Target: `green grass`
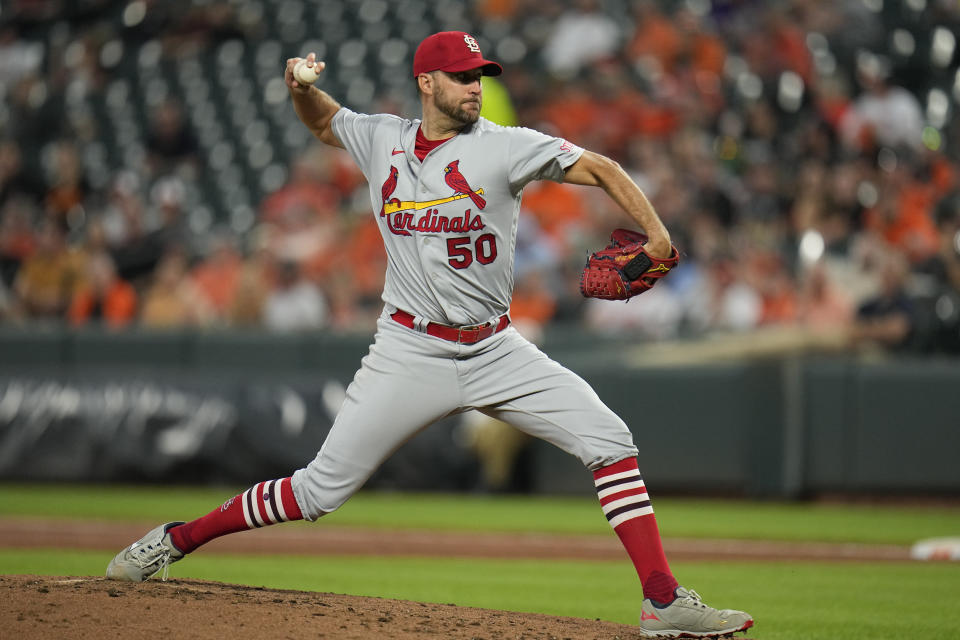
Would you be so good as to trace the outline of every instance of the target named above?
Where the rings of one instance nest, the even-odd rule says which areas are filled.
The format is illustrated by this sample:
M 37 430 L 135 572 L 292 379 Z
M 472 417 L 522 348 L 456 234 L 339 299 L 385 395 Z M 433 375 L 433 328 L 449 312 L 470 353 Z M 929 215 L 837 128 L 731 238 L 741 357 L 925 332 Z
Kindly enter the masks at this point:
M 405 599 L 635 623 L 642 592 L 628 563 L 530 560 L 490 560 L 406 557 L 306 557 L 278 555 L 204 555 L 200 553 L 170 568 L 173 577 L 206 579 L 238 584 Z M 674 570 L 681 582 L 698 590 L 710 604 L 748 609 L 758 624 L 748 635 L 759 640 L 907 640 L 955 637 L 960 623 L 960 608 L 953 605 L 960 588 L 960 570 L 956 566 L 932 564 L 776 563 L 724 563 L 675 563 Z M 0 574 L 101 575 L 111 554 L 98 552 L 23 550 L 0 550 Z
M 960 535 L 960 508 L 820 504 L 662 498 L 653 500 L 663 536 L 906 544 L 928 537 Z M 363 492 L 351 499 L 341 510 L 325 518 L 323 526 L 357 526 L 398 529 L 419 529 L 587 534 L 610 535 L 594 498 L 572 498 L 379 493 Z M 185 520 L 205 514 L 243 488 L 199 488 L 0 484 L 0 516 L 64 517 L 146 521 Z
M 488 560 L 430 557 L 346 557 L 267 555 L 228 555 L 199 553 L 172 567 L 172 575 L 250 585 L 406 599 L 635 623 L 642 592 L 630 563 L 550 560 Z M 829 563 L 690 562 L 672 564 L 681 582 L 698 590 L 710 604 L 748 609 L 759 623 L 748 636 L 760 640 L 886 640 L 955 637 L 960 624 L 960 608 L 953 604 L 960 589 L 960 568 L 955 564 L 899 563 Z M 908 544 L 920 538 L 960 534 L 960 508 L 847 505 L 655 498 L 658 518 L 664 536 Z M 562 533 L 612 535 L 593 498 L 500 497 L 426 494 L 361 493 L 318 525 L 293 524 L 284 526 L 357 526 L 383 528 Z M 147 523 L 196 517 L 209 511 L 242 488 L 187 488 L 0 484 L 0 517 L 22 516 L 141 520 Z M 0 574 L 101 575 L 112 553 L 96 551 L 0 549 Z

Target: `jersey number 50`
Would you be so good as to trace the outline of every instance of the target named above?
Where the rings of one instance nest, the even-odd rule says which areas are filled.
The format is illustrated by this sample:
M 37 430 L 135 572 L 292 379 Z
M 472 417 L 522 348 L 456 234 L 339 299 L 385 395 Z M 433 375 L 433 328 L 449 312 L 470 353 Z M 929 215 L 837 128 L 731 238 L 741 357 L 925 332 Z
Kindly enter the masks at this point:
M 478 237 L 474 243 L 473 250 L 471 250 L 469 237 L 448 238 L 447 243 L 449 263 L 454 269 L 464 269 L 473 263 L 474 259 L 484 265 L 492 263 L 497 258 L 497 249 L 495 235 L 487 233 Z

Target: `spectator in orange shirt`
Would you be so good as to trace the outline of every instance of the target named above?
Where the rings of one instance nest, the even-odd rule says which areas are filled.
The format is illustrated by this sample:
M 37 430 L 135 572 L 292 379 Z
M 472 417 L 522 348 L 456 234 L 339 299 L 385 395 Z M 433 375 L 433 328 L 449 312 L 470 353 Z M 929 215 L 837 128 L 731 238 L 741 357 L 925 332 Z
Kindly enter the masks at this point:
M 108 329 L 117 329 L 125 327 L 133 321 L 137 312 L 137 294 L 131 285 L 118 277 L 115 264 L 108 254 L 100 253 L 87 259 L 85 284 L 79 288 L 73 296 L 68 312 L 69 323 L 75 327 L 97 322 Z
M 351 274 L 354 284 L 362 299 L 369 301 L 373 304 L 379 304 L 381 293 L 383 289 L 387 259 L 377 223 L 371 215 L 355 221 L 352 227 L 343 226 L 343 247 L 347 250 L 339 257 L 346 262 L 352 262 Z
M 778 255 L 771 253 L 766 253 L 755 256 L 750 262 L 749 275 L 756 283 L 756 288 L 761 296 L 761 315 L 759 321 L 760 325 L 784 325 L 791 324 L 797 319 L 797 302 L 794 282 Z
M 682 38 L 672 20 L 663 13 L 656 2 L 637 2 L 634 6 L 634 17 L 637 26 L 630 41 L 625 48 L 633 62 L 645 64 L 655 61 L 661 71 L 672 73 L 677 60 L 681 56 L 683 48 Z
M 727 48 L 723 40 L 715 33 L 711 29 L 704 19 L 688 8 L 679 8 L 674 19 L 685 38 L 686 54 L 694 71 L 698 73 L 708 73 L 717 77 L 718 82 L 725 66 Z
M 562 248 L 567 249 L 571 243 L 571 236 L 577 230 L 589 226 L 586 204 L 580 190 L 574 186 L 548 181 L 542 181 L 531 185 L 524 191 L 523 209 L 533 216 L 541 230 Z
M 521 8 L 522 0 L 481 0 L 475 4 L 478 15 L 482 16 L 484 20 L 508 20 L 516 17 Z
M 937 252 L 938 238 L 933 213 L 935 203 L 934 190 L 930 184 L 916 179 L 911 173 L 912 169 L 906 158 L 901 157 L 892 160 L 894 166 L 877 177 L 881 182 L 880 194 L 875 206 L 865 212 L 865 227 L 881 235 L 888 243 L 901 249 L 913 263 L 921 262 Z
M 557 300 L 551 291 L 544 273 L 538 269 L 532 269 L 517 277 L 510 307 L 510 315 L 519 332 L 536 343 L 542 336 L 543 328 L 548 324 L 555 314 L 557 306 Z
M 227 319 L 232 307 L 244 265 L 243 258 L 236 245 L 236 239 L 226 234 L 221 234 L 213 239 L 210 253 L 192 270 L 191 278 L 218 318 Z

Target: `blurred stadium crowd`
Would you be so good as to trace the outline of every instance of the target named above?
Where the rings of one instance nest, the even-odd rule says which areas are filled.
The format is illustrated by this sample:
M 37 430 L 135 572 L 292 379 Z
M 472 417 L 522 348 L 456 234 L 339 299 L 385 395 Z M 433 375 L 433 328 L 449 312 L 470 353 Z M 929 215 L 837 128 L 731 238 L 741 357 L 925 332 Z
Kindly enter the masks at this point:
M 369 330 L 376 317 L 385 259 L 363 179 L 345 153 L 314 144 L 294 114 L 281 76 L 285 59 L 315 50 L 329 64 L 320 86 L 353 110 L 416 115 L 419 107 L 409 69 L 419 39 L 443 28 L 471 31 L 506 73 L 485 81 L 484 115 L 500 123 L 529 125 L 617 159 L 649 196 L 682 252 L 682 267 L 633 305 L 582 300 L 577 283 L 585 255 L 627 220 L 600 191 L 544 182 L 527 187 L 519 232 L 513 317 L 528 328 L 563 322 L 655 340 L 777 327 L 815 333 L 840 331 L 847 338 L 920 353 L 960 353 L 960 72 L 960 4 L 955 0 L 577 0 L 483 0 L 437 3 L 420 0 L 16 0 L 0 3 L 0 321 L 6 324 L 102 324 L 110 328 L 257 327 L 281 331 L 321 328 Z

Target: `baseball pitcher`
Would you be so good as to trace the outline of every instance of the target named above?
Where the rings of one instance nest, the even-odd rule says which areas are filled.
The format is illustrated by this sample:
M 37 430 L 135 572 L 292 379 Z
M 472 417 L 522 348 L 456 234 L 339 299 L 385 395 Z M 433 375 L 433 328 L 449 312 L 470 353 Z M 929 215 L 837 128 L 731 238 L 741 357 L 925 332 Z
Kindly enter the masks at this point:
M 324 445 L 311 462 L 288 477 L 259 483 L 198 520 L 162 524 L 116 556 L 106 570 L 110 578 L 143 581 L 217 536 L 291 520 L 314 520 L 334 511 L 356 492 L 386 458 L 426 426 L 448 415 L 474 408 L 575 455 L 593 474 L 602 509 L 636 567 L 644 593 L 638 629 L 646 637 L 719 637 L 750 628 L 754 620 L 744 612 L 709 608 L 695 592 L 678 585 L 665 558 L 651 502 L 640 473 L 631 432 L 582 379 L 548 357 L 511 327 L 509 311 L 513 285 L 513 261 L 522 191 L 530 181 L 546 179 L 602 188 L 645 233 L 622 229 L 614 231 L 609 246 L 589 257 L 580 285 L 585 296 L 623 300 L 649 289 L 676 264 L 679 256 L 652 205 L 616 162 L 571 143 L 530 129 L 498 126 L 482 118 L 481 75 L 500 75 L 502 66 L 484 58 L 477 41 L 467 33 L 450 31 L 427 36 L 414 53 L 413 72 L 422 105 L 421 119 L 355 113 L 312 84 L 326 66 L 313 55 L 286 60 L 285 78 L 297 116 L 318 140 L 347 150 L 368 179 L 371 203 L 388 256 L 381 315 L 369 354 L 364 357 Z

